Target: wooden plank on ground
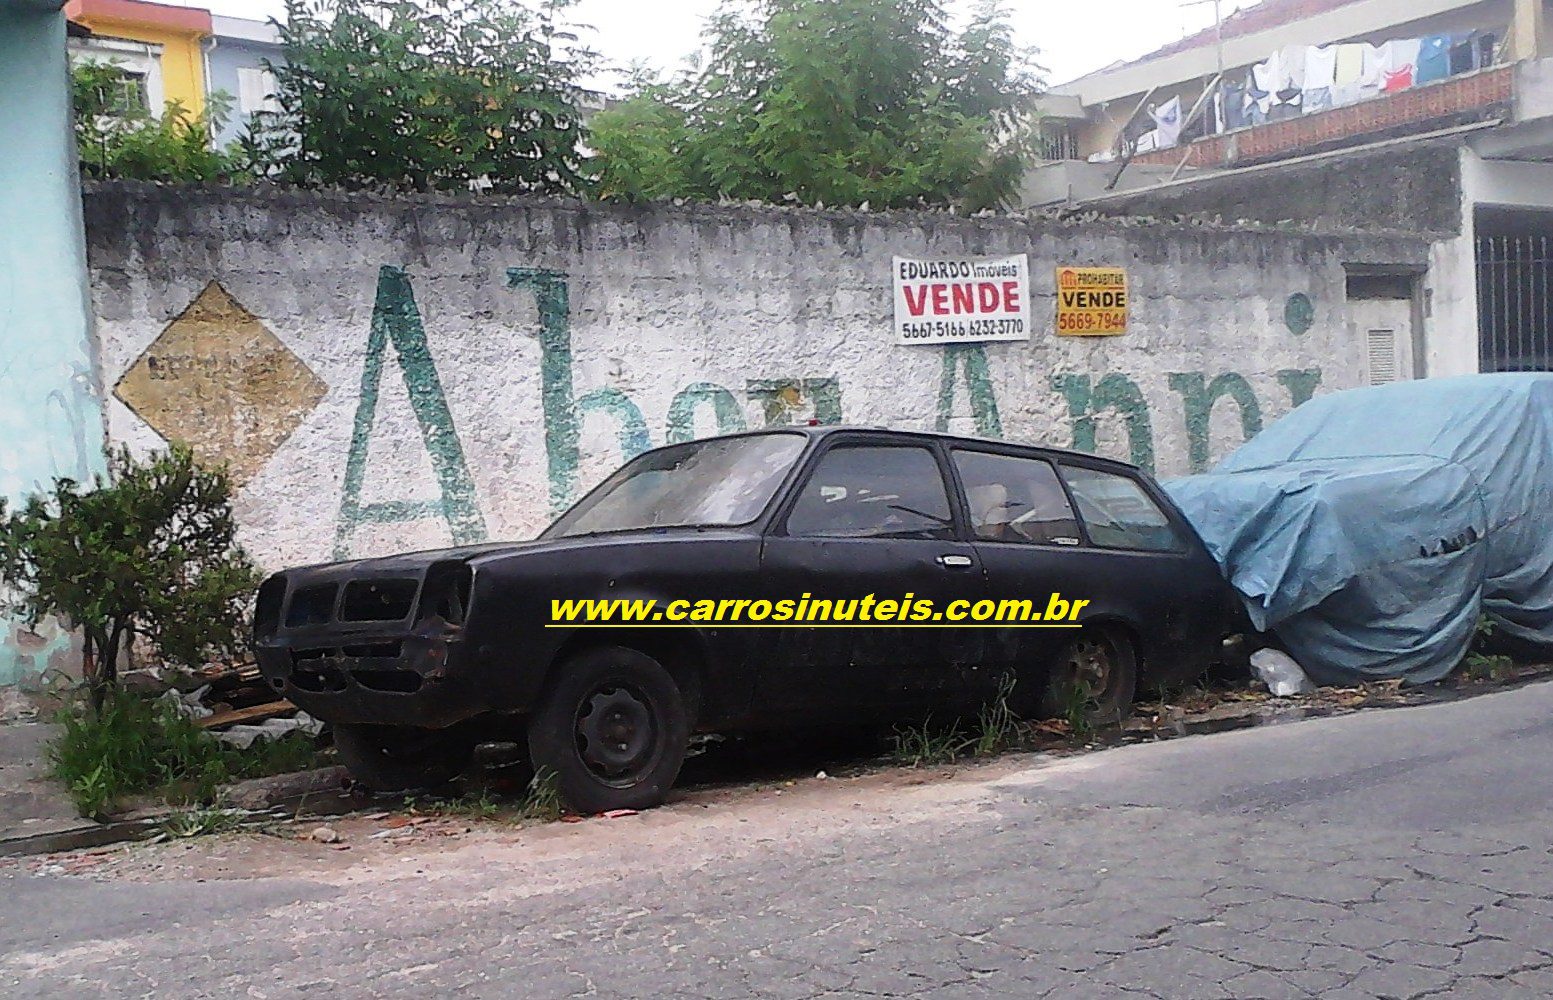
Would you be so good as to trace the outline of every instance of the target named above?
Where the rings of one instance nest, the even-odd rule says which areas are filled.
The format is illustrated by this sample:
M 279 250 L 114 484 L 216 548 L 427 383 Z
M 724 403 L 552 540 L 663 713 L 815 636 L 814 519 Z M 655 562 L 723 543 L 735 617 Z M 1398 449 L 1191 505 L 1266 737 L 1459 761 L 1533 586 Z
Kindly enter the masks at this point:
M 197 724 L 203 729 L 222 729 L 238 724 L 260 722 L 296 711 L 296 706 L 287 700 L 279 700 L 244 708 L 225 711 L 197 720 Z

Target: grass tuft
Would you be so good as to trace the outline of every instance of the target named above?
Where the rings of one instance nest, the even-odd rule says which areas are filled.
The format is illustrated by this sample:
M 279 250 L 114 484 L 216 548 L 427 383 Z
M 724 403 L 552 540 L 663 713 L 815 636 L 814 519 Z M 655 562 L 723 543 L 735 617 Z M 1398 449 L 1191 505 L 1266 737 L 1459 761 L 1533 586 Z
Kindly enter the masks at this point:
M 565 812 L 555 773 L 547 768 L 540 768 L 531 781 L 521 811 L 521 818 L 545 822 L 553 822 L 559 820 Z
M 315 763 L 316 751 L 310 736 L 297 732 L 273 741 L 259 740 L 244 750 L 224 745 L 169 705 L 153 702 L 119 689 L 108 692 L 100 708 L 94 709 L 84 701 L 61 711 L 57 717 L 64 731 L 48 748 L 53 773 L 65 786 L 81 815 L 98 819 L 112 812 L 126 796 L 153 792 L 175 803 L 212 804 L 221 785 L 234 780 L 305 769 Z
M 246 815 L 243 811 L 218 807 L 198 807 L 169 816 L 160 827 L 171 838 L 184 839 L 227 832 L 238 828 Z

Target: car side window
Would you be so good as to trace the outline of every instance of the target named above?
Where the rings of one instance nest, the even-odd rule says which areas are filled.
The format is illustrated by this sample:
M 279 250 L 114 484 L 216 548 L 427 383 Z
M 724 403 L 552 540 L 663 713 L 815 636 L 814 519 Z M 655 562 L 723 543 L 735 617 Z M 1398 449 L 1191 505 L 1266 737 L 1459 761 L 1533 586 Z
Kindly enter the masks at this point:
M 930 449 L 913 446 L 843 445 L 827 450 L 804 485 L 787 521 L 787 533 L 794 536 L 845 538 L 953 538 L 953 524 L 947 492 L 938 463 Z
M 1062 472 L 1093 543 L 1098 547 L 1156 552 L 1179 552 L 1186 548 L 1184 541 L 1163 511 L 1136 480 L 1123 475 L 1063 464 Z
M 1054 468 L 1049 462 L 1039 459 L 955 449 L 953 458 L 964 488 L 972 527 L 978 539 L 990 541 L 1053 545 L 1079 545 L 1081 541 L 1077 521 Z

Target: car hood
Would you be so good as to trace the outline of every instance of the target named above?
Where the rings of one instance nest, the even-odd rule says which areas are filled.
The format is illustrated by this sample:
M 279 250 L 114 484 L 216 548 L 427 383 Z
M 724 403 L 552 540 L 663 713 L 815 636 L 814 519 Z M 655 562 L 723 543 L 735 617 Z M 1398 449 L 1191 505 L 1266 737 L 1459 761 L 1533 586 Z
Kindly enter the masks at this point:
M 724 528 L 651 528 L 584 536 L 487 543 L 417 551 L 385 556 L 293 567 L 290 572 L 307 572 L 324 570 L 373 575 L 390 572 L 423 570 L 432 564 L 451 561 L 463 561 L 476 564 L 522 554 L 590 549 L 678 539 L 697 540 L 751 538 L 747 532 Z

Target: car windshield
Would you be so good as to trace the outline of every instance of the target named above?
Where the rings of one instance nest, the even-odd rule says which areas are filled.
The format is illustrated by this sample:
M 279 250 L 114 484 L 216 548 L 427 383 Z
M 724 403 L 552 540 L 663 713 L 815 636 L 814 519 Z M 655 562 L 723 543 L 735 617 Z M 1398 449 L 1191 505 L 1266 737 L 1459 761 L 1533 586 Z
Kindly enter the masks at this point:
M 554 523 L 542 537 L 552 538 L 660 527 L 727 526 L 747 523 L 759 516 L 804 448 L 805 438 L 792 432 L 692 442 L 647 453 L 628 463 Z

